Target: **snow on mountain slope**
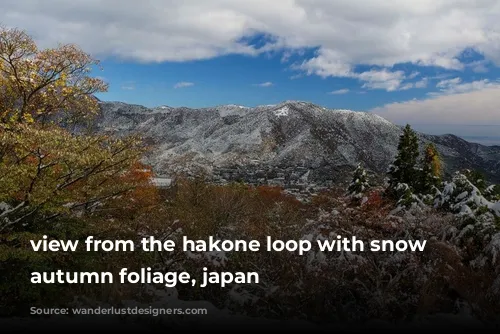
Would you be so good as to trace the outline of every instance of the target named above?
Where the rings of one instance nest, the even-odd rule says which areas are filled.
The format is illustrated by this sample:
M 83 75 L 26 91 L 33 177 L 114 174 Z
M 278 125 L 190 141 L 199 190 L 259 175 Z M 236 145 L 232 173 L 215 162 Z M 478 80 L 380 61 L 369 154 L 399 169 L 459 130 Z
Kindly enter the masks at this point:
M 226 105 L 199 109 L 166 107 L 150 108 L 118 102 L 100 102 L 101 112 L 95 124 L 96 131 L 110 131 L 119 136 L 138 132 L 156 147 L 146 159 L 158 173 L 167 173 L 174 170 L 187 169 L 197 166 L 209 171 L 216 167 L 255 165 L 290 167 L 296 166 L 324 174 L 354 168 L 359 161 L 374 172 L 383 173 L 395 155 L 401 128 L 375 114 L 345 110 L 328 109 L 307 102 L 297 101 L 286 101 L 276 105 L 257 106 L 253 108 L 234 105 Z M 457 168 L 476 168 L 485 171 L 491 179 L 499 180 L 500 176 L 500 147 L 489 147 L 467 142 L 453 135 L 435 136 L 419 134 L 421 142 L 434 142 L 444 158 L 447 170 L 451 172 Z
M 276 116 L 288 116 L 289 110 L 288 106 L 285 105 L 279 109 L 273 111 Z

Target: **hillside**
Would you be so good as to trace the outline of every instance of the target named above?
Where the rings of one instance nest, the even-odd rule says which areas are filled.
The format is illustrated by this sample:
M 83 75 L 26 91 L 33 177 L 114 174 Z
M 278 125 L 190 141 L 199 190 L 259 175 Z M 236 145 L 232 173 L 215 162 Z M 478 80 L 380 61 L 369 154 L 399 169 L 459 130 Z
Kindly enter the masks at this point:
M 232 105 L 226 105 L 209 108 L 193 109 L 181 107 L 177 108 L 165 106 L 150 108 L 118 102 L 100 102 L 101 113 L 95 122 L 94 129 L 100 132 L 109 132 L 119 136 L 138 132 L 156 147 L 146 159 L 158 174 L 169 175 L 174 172 L 191 171 L 202 168 L 219 180 L 243 180 L 254 183 L 296 184 L 305 183 L 326 184 L 343 181 L 359 161 L 375 174 L 382 175 L 395 155 L 401 128 L 377 115 L 364 112 L 328 109 L 306 102 L 286 101 L 277 105 L 258 106 L 254 108 Z M 421 143 L 434 142 L 444 160 L 447 174 L 462 168 L 479 169 L 485 173 L 489 180 L 498 182 L 500 178 L 500 147 L 482 145 L 468 142 L 454 135 L 438 136 L 419 134 Z

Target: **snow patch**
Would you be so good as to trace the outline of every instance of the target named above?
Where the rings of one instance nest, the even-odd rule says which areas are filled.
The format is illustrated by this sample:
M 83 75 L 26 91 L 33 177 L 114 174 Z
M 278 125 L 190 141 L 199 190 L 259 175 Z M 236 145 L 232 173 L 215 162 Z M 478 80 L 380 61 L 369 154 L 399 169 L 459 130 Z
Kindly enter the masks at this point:
M 156 177 L 158 178 L 152 178 L 152 182 L 155 186 L 160 187 L 167 187 L 171 185 L 172 181 L 172 179 L 170 178 L 160 178 Z
M 273 111 L 274 114 L 279 117 L 284 116 L 288 116 L 290 110 L 288 106 L 285 106 L 281 108 Z

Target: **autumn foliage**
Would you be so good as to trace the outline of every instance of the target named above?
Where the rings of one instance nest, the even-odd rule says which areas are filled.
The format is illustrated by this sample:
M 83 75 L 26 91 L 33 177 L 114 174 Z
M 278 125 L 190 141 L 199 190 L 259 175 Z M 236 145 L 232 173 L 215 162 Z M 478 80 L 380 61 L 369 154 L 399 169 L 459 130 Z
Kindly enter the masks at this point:
M 107 86 L 103 81 L 89 75 L 97 61 L 74 45 L 62 45 L 54 49 L 38 49 L 34 41 L 25 32 L 15 29 L 0 29 L 0 200 L 11 207 L 1 213 L 0 231 L 23 224 L 55 217 L 75 209 L 89 208 L 135 187 L 122 175 L 133 169 L 144 150 L 144 146 L 140 140 L 134 137 L 119 139 L 90 134 L 73 134 L 66 129 L 67 123 L 79 123 L 82 119 L 95 116 L 99 107 L 93 93 L 106 91 Z
M 47 291 L 30 285 L 26 280 L 29 276 L 26 268 L 37 268 L 66 267 L 76 269 L 83 263 L 92 263 L 97 267 L 106 263 L 89 255 L 77 254 L 73 257 L 50 254 L 42 255 L 29 251 L 29 239 L 38 239 L 42 236 L 79 239 L 89 235 L 100 235 L 106 232 L 111 237 L 130 228 L 124 224 L 110 224 L 105 220 L 98 221 L 104 212 L 116 219 L 130 217 L 142 210 L 150 209 L 156 199 L 155 191 L 149 182 L 152 173 L 138 162 L 147 148 L 139 137 L 118 138 L 86 132 L 86 122 L 98 114 L 99 106 L 94 94 L 107 91 L 107 85 L 100 79 L 90 76 L 99 62 L 73 44 L 50 49 L 39 49 L 31 37 L 21 30 L 0 28 L 0 270 L 2 274 L 0 307 L 15 307 L 19 302 L 39 300 Z
M 86 117 L 97 114 L 98 106 L 92 94 L 107 91 L 107 86 L 102 80 L 89 76 L 93 66 L 98 65 L 99 62 L 74 45 L 63 45 L 53 49 L 39 49 L 31 37 L 21 30 L 0 28 L 0 119 L 4 126 L 15 123 L 28 123 L 48 121 L 54 114 Z

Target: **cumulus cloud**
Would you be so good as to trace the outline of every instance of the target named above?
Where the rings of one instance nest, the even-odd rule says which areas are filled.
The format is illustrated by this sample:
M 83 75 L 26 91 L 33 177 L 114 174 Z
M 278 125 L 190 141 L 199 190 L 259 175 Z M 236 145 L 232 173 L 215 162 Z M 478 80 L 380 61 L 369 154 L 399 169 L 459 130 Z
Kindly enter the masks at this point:
M 273 86 L 273 83 L 271 82 L 264 82 L 262 83 L 254 84 L 254 86 L 263 87 L 269 87 Z
M 489 88 L 500 88 L 500 82 L 492 82 L 487 79 L 478 80 L 470 82 L 462 82 L 462 78 L 456 77 L 452 79 L 442 80 L 437 83 L 436 87 L 440 89 L 439 92 L 432 92 L 428 95 L 445 95 L 477 91 Z
M 388 104 L 384 106 L 372 109 L 371 112 L 375 113 L 397 124 L 436 124 L 459 125 L 495 125 L 500 126 L 500 113 L 497 108 L 500 104 L 500 85 L 492 85 L 479 90 L 468 90 L 464 92 L 435 96 L 422 100 L 413 100 Z M 456 79 L 454 82 L 456 87 Z
M 180 61 L 206 59 L 229 54 L 257 55 L 264 52 L 285 51 L 283 61 L 289 60 L 292 54 L 312 49 L 318 52 L 295 65 L 309 74 L 358 78 L 369 89 L 396 90 L 409 87 L 404 80 L 411 77 L 411 73 L 404 74 L 390 69 L 394 64 L 410 63 L 421 66 L 436 66 L 446 69 L 460 70 L 465 66 L 460 60 L 460 54 L 471 47 L 493 63 L 500 66 L 500 2 L 496 0 L 430 0 L 408 1 L 372 0 L 282 0 L 278 1 L 258 0 L 239 1 L 229 0 L 182 0 L 134 2 L 85 0 L 64 1 L 60 0 L 34 1 L 5 0 L 0 2 L 0 23 L 29 30 L 42 46 L 54 46 L 58 42 L 73 42 L 99 57 L 113 56 L 145 62 Z M 251 38 L 257 34 L 268 36 L 266 43 L 250 44 Z M 358 73 L 354 70 L 360 64 L 371 66 L 376 70 Z M 377 79 L 385 75 L 384 81 Z
M 340 90 L 336 90 L 329 93 L 330 94 L 335 95 L 339 95 L 348 93 L 351 90 L 347 89 L 338 89 Z
M 174 88 L 178 89 L 176 88 L 181 88 L 190 87 L 194 85 L 194 83 L 190 82 L 179 82 L 175 84 L 174 87 Z
M 487 65 L 487 61 L 481 60 L 479 61 L 474 61 L 466 65 L 471 68 L 472 68 L 473 72 L 478 73 L 484 73 L 488 72 Z
M 301 69 L 307 72 L 308 75 L 315 74 L 323 78 L 330 77 L 354 78 L 364 82 L 362 88 L 373 89 L 382 89 L 388 91 L 395 91 L 400 89 L 403 81 L 407 79 L 403 71 L 392 71 L 385 69 L 374 69 L 358 73 L 354 71 L 352 66 L 343 61 L 330 61 L 329 57 L 333 54 L 329 52 L 326 57 L 321 55 L 303 62 L 300 66 L 295 66 L 295 69 Z
M 359 74 L 354 74 L 354 76 L 361 80 L 367 82 L 361 88 L 379 89 L 383 89 L 389 91 L 394 91 L 399 89 L 405 76 L 403 71 L 398 71 L 392 72 L 385 70 L 374 70 L 363 72 Z

